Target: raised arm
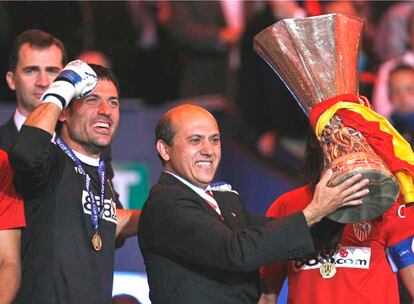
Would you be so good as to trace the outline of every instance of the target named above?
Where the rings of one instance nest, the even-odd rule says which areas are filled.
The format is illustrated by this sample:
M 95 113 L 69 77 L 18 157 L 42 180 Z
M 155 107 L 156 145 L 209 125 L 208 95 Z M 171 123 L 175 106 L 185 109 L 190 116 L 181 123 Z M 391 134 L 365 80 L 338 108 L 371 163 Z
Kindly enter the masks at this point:
M 41 98 L 41 104 L 30 114 L 24 124 L 42 129 L 48 133 L 53 134 L 55 130 L 56 123 L 62 110 L 67 107 L 72 99 L 80 97 L 89 93 L 97 85 L 97 78 L 95 72 L 85 63 L 79 60 L 68 63 L 51 85 L 50 85 Z
M 56 125 L 59 116 L 62 110 L 54 103 L 43 103 L 36 107 L 36 108 L 28 117 L 24 124 L 30 126 L 39 128 L 53 135 Z

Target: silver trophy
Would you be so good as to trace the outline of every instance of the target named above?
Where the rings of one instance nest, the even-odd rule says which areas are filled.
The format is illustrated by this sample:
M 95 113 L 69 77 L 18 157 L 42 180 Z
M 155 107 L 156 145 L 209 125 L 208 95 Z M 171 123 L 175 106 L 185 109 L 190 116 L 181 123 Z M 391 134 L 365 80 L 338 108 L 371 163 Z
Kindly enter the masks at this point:
M 253 39 L 254 49 L 270 66 L 279 76 L 289 89 L 304 112 L 308 115 L 315 105 L 330 98 L 345 94 L 358 94 L 358 71 L 359 47 L 363 25 L 363 20 L 341 14 L 330 14 L 312 17 L 296 19 L 284 19 L 263 30 Z M 330 185 L 337 185 L 353 175 L 359 173 L 370 180 L 369 187 L 370 192 L 362 205 L 354 207 L 344 207 L 328 216 L 331 220 L 342 223 L 356 223 L 376 218 L 386 211 L 396 200 L 399 194 L 399 184 L 382 160 L 373 150 L 359 131 L 349 126 L 345 126 L 337 115 L 334 115 L 323 130 L 319 140 L 324 153 L 325 169 L 331 168 L 334 173 L 330 181 Z

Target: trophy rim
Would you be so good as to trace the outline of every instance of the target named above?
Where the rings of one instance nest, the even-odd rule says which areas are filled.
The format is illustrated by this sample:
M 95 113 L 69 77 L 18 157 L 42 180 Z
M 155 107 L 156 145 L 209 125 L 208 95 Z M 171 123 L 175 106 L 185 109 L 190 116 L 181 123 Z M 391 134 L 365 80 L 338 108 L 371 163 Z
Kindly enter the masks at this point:
M 374 189 L 377 187 L 384 187 L 384 185 L 379 185 L 375 183 L 377 181 L 371 178 L 368 187 L 370 189 L 370 193 L 362 199 L 363 201 L 362 205 L 354 206 L 349 206 L 338 209 L 326 217 L 331 220 L 339 223 L 348 224 L 353 224 L 370 220 L 377 218 L 386 212 L 397 200 L 400 194 L 400 189 L 399 184 L 393 174 L 370 169 L 366 169 L 364 170 L 360 170 L 346 174 L 341 178 L 344 180 L 358 173 L 362 174 L 365 179 L 370 173 L 374 173 L 380 178 L 377 180 L 387 179 L 387 192 L 381 191 L 379 192 Z

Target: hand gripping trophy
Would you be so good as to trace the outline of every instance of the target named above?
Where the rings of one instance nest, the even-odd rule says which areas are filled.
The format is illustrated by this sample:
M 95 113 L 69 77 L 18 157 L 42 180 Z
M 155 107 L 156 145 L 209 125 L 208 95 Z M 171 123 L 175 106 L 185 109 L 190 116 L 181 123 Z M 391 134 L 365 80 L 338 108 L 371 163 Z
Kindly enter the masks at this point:
M 403 199 L 407 203 L 414 202 L 414 190 L 412 177 L 414 177 L 414 155 L 410 146 L 385 118 L 375 112 L 366 98 L 358 95 L 358 70 L 359 46 L 363 24 L 362 20 L 341 14 L 331 14 L 297 19 L 284 19 L 263 30 L 254 39 L 254 49 L 264 59 L 286 84 L 302 109 L 306 113 L 324 152 L 325 169 L 332 169 L 334 173 L 330 181 L 330 185 L 336 185 L 353 175 L 359 173 L 370 180 L 369 186 L 370 194 L 364 198 L 364 202 L 361 206 L 341 208 L 328 216 L 331 220 L 341 223 L 356 223 L 376 218 L 392 206 L 399 196 L 400 188 Z

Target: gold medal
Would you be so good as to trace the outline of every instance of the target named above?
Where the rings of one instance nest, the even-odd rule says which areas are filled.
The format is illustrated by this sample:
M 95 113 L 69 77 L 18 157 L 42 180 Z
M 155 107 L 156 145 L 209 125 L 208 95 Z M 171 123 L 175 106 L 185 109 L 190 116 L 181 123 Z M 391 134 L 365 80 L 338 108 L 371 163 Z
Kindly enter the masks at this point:
M 323 279 L 329 279 L 333 277 L 336 273 L 336 268 L 334 264 L 330 262 L 324 262 L 320 268 L 320 273 Z
M 91 241 L 93 249 L 96 251 L 100 251 L 102 247 L 102 240 L 99 234 L 95 232 L 92 237 Z

